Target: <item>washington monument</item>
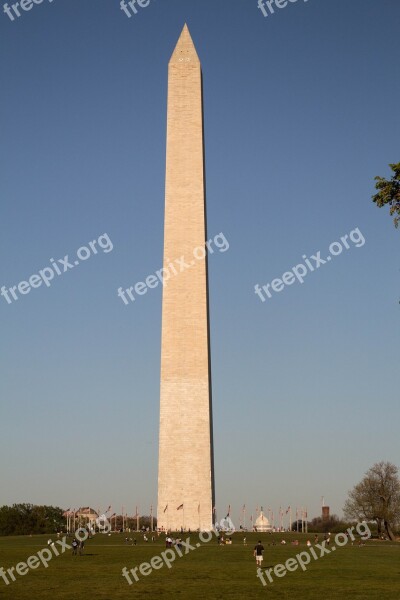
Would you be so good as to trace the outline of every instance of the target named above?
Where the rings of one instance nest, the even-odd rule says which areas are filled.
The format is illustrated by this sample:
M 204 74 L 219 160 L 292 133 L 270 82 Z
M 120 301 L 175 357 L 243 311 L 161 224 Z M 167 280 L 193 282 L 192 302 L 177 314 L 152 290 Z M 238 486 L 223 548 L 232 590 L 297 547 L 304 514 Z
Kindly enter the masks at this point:
M 213 519 L 214 492 L 211 382 L 208 300 L 208 276 L 205 252 L 206 232 L 206 211 L 204 163 L 202 80 L 201 64 L 186 24 L 169 63 L 168 80 L 167 139 L 164 243 L 164 268 L 177 259 L 184 259 L 189 268 L 172 275 L 163 287 L 162 318 L 159 455 L 158 490 L 158 527 L 173 530 L 211 530 Z

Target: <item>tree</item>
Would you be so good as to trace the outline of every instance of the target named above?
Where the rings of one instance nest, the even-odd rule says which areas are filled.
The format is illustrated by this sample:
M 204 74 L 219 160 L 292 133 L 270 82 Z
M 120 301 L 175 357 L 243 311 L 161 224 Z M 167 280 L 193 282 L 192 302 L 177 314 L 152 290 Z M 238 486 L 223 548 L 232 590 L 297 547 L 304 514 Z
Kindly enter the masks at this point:
M 394 221 L 395 227 L 397 228 L 400 221 L 400 163 L 389 165 L 394 173 L 390 181 L 378 176 L 374 178 L 376 182 L 375 186 L 378 191 L 372 198 L 374 203 L 379 207 L 382 207 L 386 205 L 390 205 L 390 215 L 392 216 L 396 214 L 399 216 L 395 216 Z
M 400 522 L 400 482 L 398 474 L 398 468 L 392 463 L 383 461 L 373 465 L 367 472 L 362 480 L 349 492 L 347 500 L 344 507 L 345 518 L 359 520 L 376 521 L 379 536 L 384 529 L 391 540 L 395 539 L 393 528 Z
M 65 519 L 61 508 L 49 506 L 38 506 L 30 504 L 14 504 L 12 507 L 4 506 L 0 507 L 0 535 L 20 535 L 52 533 L 62 530 L 65 526 Z
M 344 522 L 335 514 L 331 514 L 328 519 L 324 519 L 320 516 L 312 519 L 308 526 L 308 531 L 311 533 L 315 533 L 342 532 L 347 528 L 349 524 Z

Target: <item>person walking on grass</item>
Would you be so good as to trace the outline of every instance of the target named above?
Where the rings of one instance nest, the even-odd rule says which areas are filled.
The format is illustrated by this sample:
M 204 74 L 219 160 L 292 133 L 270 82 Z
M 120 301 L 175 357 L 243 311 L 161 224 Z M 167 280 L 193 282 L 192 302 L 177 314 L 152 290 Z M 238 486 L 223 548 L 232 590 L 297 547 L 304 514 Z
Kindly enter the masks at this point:
M 262 544 L 260 539 L 257 544 L 254 548 L 254 550 L 253 554 L 256 559 L 256 564 L 257 568 L 262 566 L 264 547 Z
M 72 555 L 77 555 L 78 543 L 76 539 L 74 537 L 72 544 Z

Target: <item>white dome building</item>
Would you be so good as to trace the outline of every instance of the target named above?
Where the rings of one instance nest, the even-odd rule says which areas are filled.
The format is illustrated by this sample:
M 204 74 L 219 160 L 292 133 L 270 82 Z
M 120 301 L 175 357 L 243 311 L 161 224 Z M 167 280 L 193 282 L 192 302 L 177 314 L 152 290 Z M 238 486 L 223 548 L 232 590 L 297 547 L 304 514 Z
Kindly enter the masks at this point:
M 261 511 L 259 517 L 256 519 L 254 527 L 257 532 L 271 532 L 272 528 L 267 518 L 264 516 L 262 508 L 261 507 Z

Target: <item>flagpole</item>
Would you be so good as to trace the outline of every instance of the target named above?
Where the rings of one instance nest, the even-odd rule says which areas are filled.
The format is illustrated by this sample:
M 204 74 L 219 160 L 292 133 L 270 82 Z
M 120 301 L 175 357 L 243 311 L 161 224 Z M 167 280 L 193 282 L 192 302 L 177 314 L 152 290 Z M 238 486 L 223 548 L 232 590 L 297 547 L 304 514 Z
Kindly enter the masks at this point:
M 306 521 L 305 522 L 306 532 L 308 535 L 308 511 L 306 506 L 305 511 L 305 517 Z

